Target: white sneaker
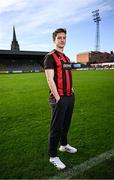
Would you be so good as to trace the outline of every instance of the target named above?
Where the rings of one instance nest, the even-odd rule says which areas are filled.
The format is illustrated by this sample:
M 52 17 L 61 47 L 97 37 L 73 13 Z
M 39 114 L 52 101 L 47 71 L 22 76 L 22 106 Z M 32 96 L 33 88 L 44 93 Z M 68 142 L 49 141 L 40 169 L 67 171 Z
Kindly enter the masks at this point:
M 60 161 L 59 157 L 50 157 L 49 161 L 58 169 L 64 169 L 66 167 L 65 164 L 63 164 L 61 160 Z
M 77 149 L 73 147 L 68 144 L 65 146 L 60 145 L 62 146 L 60 146 L 59 151 L 66 152 L 64 151 L 71 153 L 76 153 L 77 151 Z

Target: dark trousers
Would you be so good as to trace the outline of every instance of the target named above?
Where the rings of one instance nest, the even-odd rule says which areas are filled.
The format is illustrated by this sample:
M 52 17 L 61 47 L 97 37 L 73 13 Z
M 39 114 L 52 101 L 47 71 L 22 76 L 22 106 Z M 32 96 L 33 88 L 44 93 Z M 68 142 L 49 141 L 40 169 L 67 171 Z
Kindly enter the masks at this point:
M 52 119 L 50 129 L 48 144 L 49 144 L 48 151 L 50 157 L 56 157 L 57 155 L 57 148 L 59 141 L 62 146 L 67 145 L 67 136 L 71 121 L 72 113 L 73 113 L 74 103 L 74 95 L 72 96 L 62 96 L 58 102 L 57 104 L 55 101 L 55 99 L 49 101 L 50 105 L 51 103 L 52 111 Z

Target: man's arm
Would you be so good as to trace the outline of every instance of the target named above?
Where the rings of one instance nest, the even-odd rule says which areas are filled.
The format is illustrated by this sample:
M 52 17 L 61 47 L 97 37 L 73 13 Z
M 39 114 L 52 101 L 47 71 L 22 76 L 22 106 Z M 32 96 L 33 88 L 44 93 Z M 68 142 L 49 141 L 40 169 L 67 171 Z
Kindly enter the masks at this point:
M 58 93 L 56 85 L 54 81 L 54 70 L 52 69 L 46 69 L 45 72 L 48 84 L 50 88 L 50 89 L 54 96 L 57 102 L 59 101 L 60 97 Z

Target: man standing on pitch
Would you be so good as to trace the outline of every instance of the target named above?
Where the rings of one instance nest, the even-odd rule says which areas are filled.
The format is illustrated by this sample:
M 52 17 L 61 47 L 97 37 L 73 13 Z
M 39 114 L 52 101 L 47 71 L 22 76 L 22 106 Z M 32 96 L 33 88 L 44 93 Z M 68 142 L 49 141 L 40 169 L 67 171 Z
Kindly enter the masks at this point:
M 71 146 L 67 143 L 67 136 L 69 128 L 71 121 L 72 114 L 74 106 L 74 93 L 72 85 L 72 79 L 71 64 L 69 59 L 63 52 L 64 47 L 66 43 L 66 33 L 67 35 L 66 29 L 58 28 L 60 29 L 56 29 L 53 33 L 53 40 L 55 44 L 55 49 L 46 55 L 44 62 L 44 67 L 47 80 L 49 85 L 50 91 L 49 102 L 52 108 L 52 119 L 50 128 L 49 139 L 49 146 L 48 150 L 50 158 L 49 161 L 55 166 L 59 169 L 63 169 L 67 166 L 61 161 L 57 155 L 57 148 L 59 142 L 60 146 L 59 150 L 63 152 L 66 151 L 70 153 L 74 153 L 77 152 L 77 149 Z

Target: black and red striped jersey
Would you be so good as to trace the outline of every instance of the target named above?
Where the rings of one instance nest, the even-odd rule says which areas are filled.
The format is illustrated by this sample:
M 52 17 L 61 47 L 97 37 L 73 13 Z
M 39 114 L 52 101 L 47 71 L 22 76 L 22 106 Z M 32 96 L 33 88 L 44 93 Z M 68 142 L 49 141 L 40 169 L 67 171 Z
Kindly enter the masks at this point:
M 59 95 L 62 96 L 69 96 L 73 94 L 72 89 L 72 75 L 71 64 L 69 59 L 65 54 L 58 51 L 54 49 L 54 50 L 47 54 L 44 60 L 44 69 L 54 69 L 54 79 L 57 89 Z M 50 97 L 54 97 L 53 96 L 50 89 Z

